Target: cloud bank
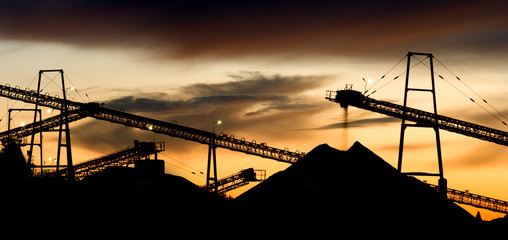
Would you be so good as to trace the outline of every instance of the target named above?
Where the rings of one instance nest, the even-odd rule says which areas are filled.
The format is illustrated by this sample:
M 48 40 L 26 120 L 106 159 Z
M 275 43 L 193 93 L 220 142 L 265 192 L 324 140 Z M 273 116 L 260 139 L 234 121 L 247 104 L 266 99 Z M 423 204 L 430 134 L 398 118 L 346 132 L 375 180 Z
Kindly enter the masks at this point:
M 325 75 L 321 76 L 286 76 L 278 74 L 267 74 L 259 72 L 241 72 L 236 74 L 229 74 L 230 81 L 219 83 L 200 83 L 184 86 L 173 91 L 140 93 L 135 89 L 131 90 L 133 94 L 105 102 L 105 107 L 123 110 L 127 112 L 170 122 L 174 121 L 183 125 L 205 130 L 211 130 L 212 123 L 220 119 L 224 122 L 224 130 L 220 127 L 218 130 L 231 134 L 254 133 L 266 139 L 274 138 L 278 140 L 289 139 L 297 134 L 294 130 L 301 129 L 311 119 L 313 114 L 321 112 L 329 107 L 320 96 L 314 96 L 307 92 L 322 88 L 334 77 Z M 129 139 L 130 143 L 141 132 L 115 125 L 106 128 L 100 123 L 92 121 L 74 128 L 73 133 L 81 144 L 96 145 L 100 139 L 96 137 L 96 133 L 101 131 L 103 136 L 114 136 L 118 139 Z M 110 146 L 111 142 L 105 139 L 102 144 Z M 253 136 L 244 136 L 251 139 Z
M 212 0 L 208 1 L 193 0 L 177 1 L 116 1 L 82 0 L 59 1 L 19 0 L 0 2 L 0 39 L 54 42 L 84 47 L 103 47 L 140 48 L 162 58 L 172 58 L 189 59 L 207 57 L 226 57 L 250 55 L 316 54 L 321 55 L 360 55 L 393 54 L 397 56 L 408 51 L 444 48 L 462 50 L 499 52 L 507 50 L 508 30 L 508 2 L 495 0 L 475 1 L 356 1 L 308 1 L 304 0 L 284 1 L 259 0 L 255 1 Z

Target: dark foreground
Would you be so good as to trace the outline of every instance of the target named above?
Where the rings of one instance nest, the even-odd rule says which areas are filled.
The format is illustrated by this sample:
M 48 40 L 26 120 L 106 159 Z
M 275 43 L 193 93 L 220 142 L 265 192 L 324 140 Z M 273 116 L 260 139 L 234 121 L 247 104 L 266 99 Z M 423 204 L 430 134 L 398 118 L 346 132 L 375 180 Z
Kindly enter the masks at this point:
M 165 174 L 156 174 L 145 169 L 125 168 L 109 168 L 78 183 L 64 183 L 42 178 L 25 178 L 14 181 L 2 180 L 2 196 L 0 226 L 4 233 L 22 233 L 29 228 L 30 232 L 47 231 L 78 233 L 90 233 L 96 231 L 126 233 L 136 231 L 157 233 L 174 232 L 185 234 L 182 229 L 194 229 L 201 234 L 212 232 L 240 232 L 263 231 L 288 235 L 303 233 L 333 234 L 374 227 L 425 229 L 460 229 L 507 228 L 508 222 L 506 218 L 487 222 L 479 220 L 454 203 L 441 197 L 438 193 L 417 179 L 401 174 L 390 165 L 359 143 L 355 143 L 348 151 L 339 151 L 325 144 L 317 147 L 300 160 L 283 171 L 277 173 L 235 199 L 231 200 L 207 192 L 182 177 Z

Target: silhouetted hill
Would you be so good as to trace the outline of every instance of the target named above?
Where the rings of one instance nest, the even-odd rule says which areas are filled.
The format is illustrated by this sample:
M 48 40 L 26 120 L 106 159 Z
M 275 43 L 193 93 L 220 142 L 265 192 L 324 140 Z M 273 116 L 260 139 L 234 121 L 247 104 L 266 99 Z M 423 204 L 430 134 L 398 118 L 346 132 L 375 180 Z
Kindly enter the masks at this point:
M 317 147 L 285 170 L 277 173 L 238 197 L 231 201 L 210 193 L 181 177 L 151 171 L 149 167 L 152 162 L 144 162 L 143 168 L 112 167 L 76 183 L 62 182 L 46 178 L 28 178 L 15 182 L 4 182 L 0 186 L 4 198 L 0 211 L 0 227 L 18 231 L 25 229 L 50 230 L 58 225 L 58 231 L 80 232 L 93 230 L 129 233 L 133 231 L 152 232 L 159 234 L 168 231 L 182 235 L 181 229 L 195 229 L 204 233 L 212 232 L 222 228 L 245 234 L 254 231 L 258 233 L 281 233 L 285 236 L 297 236 L 301 233 L 320 233 L 324 236 L 347 230 L 356 231 L 375 226 L 414 226 L 425 229 L 438 227 L 445 228 L 451 225 L 470 225 L 475 222 L 474 217 L 451 201 L 441 198 L 439 194 L 417 179 L 401 174 L 390 165 L 359 143 L 355 143 L 348 151 L 341 151 L 324 144 Z M 499 219 L 496 223 L 503 224 L 507 219 Z
M 25 181 L 8 186 L 4 185 L 0 186 L 3 196 L 10 196 L 0 205 L 0 229 L 9 229 L 19 231 L 26 229 L 48 230 L 58 226 L 58 231 L 71 232 L 75 233 L 99 230 L 109 233 L 125 233 L 137 231 L 153 230 L 159 234 L 171 224 L 172 228 L 186 226 L 197 218 L 205 218 L 210 213 L 211 205 L 215 207 L 225 205 L 228 200 L 202 189 L 189 181 L 181 177 L 168 174 L 153 174 L 136 168 L 118 167 L 110 167 L 77 183 L 59 182 L 54 179 L 44 178 L 30 178 Z
M 357 142 L 348 151 L 342 151 L 332 148 L 325 144 L 318 146 L 297 162 L 285 170 L 277 173 L 235 199 L 242 204 L 257 204 L 267 211 L 267 218 L 276 221 L 287 219 L 296 222 L 308 222 L 315 225 L 330 224 L 330 219 L 344 223 L 356 225 L 370 225 L 395 223 L 414 224 L 424 223 L 441 224 L 468 224 L 474 222 L 474 217 L 451 201 L 441 198 L 439 194 L 417 179 L 402 174 L 382 159 Z
M 0 185 L 6 182 L 17 182 L 22 181 L 30 175 L 30 169 L 18 144 L 13 141 L 7 141 L 3 144 L 3 148 L 0 152 Z

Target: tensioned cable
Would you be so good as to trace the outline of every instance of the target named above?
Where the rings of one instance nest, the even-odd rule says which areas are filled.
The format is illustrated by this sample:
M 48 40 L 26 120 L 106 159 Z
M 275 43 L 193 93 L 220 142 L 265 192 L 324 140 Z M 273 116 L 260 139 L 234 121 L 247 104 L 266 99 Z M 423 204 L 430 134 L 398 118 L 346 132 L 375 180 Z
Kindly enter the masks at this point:
M 171 164 L 172 165 L 181 169 L 189 172 L 193 174 L 197 174 L 198 173 L 202 175 L 204 174 L 203 172 L 178 160 L 166 154 L 161 152 L 160 154 L 165 156 L 171 159 L 172 160 L 177 162 L 193 170 L 194 171 L 190 171 L 181 167 Z
M 434 69 L 434 74 L 438 75 L 439 78 L 443 80 L 462 94 L 466 97 L 472 102 L 474 103 L 492 116 L 501 122 L 502 124 L 506 125 L 508 124 L 493 113 L 476 101 L 470 96 L 447 80 L 440 74 L 436 71 Z M 461 80 L 440 62 L 436 59 L 440 64 L 444 67 L 453 75 L 460 81 L 462 82 Z M 476 93 L 478 97 L 480 97 L 484 102 L 488 104 L 483 98 Z M 430 67 L 424 63 L 422 63 L 423 65 L 429 69 L 430 69 Z M 503 116 L 501 113 L 491 106 L 497 112 L 501 115 Z M 474 92 L 469 86 L 468 87 L 469 89 Z M 418 59 L 415 55 L 414 57 L 418 60 Z
M 458 91 L 471 101 L 488 113 L 495 118 L 501 122 L 502 124 L 507 125 L 503 120 L 498 117 L 493 113 L 481 105 L 472 98 L 465 93 L 461 90 L 455 86 L 443 77 L 442 76 L 438 74 L 439 77 L 447 83 Z
M 396 67 L 405 59 L 406 59 L 407 56 L 405 56 L 401 58 L 400 61 L 399 61 L 389 70 L 384 74 L 377 80 L 375 81 L 373 85 L 368 88 L 364 94 L 365 94 L 371 90 L 373 88 L 380 82 L 384 79 L 386 75 L 387 75 Z
M 53 81 L 57 76 L 58 78 L 58 73 L 57 73 L 51 78 L 45 74 L 43 71 L 42 75 L 48 79 L 49 81 L 45 86 L 40 89 L 41 92 L 51 83 L 57 87 L 57 88 L 61 88 L 61 86 L 60 86 Z
M 377 89 L 373 91 L 373 92 L 368 95 L 365 95 L 368 97 L 372 95 L 378 91 L 394 81 L 407 72 L 407 71 L 408 70 L 404 71 L 398 75 L 394 77 L 394 78 Z M 417 57 L 418 62 L 409 68 L 410 71 L 412 69 L 423 62 L 426 58 L 425 58 L 421 60 L 420 61 Z M 399 60 L 399 63 L 397 65 L 401 62 Z
M 434 58 L 438 63 L 442 66 L 451 74 L 460 82 L 465 86 L 479 98 L 486 104 L 491 108 L 498 114 L 506 120 L 508 120 L 508 118 L 493 106 L 475 91 L 467 84 L 463 81 L 447 67 L 440 61 L 438 59 Z M 505 125 L 507 125 L 506 122 L 502 121 L 501 122 Z M 474 101 L 473 99 L 470 100 Z M 499 119 L 498 117 L 495 118 Z
M 84 103 L 86 103 L 85 99 L 83 97 L 75 86 L 65 72 L 64 73 L 65 79 L 68 80 L 71 85 L 72 89 L 73 87 L 75 92 L 76 92 L 83 102 Z

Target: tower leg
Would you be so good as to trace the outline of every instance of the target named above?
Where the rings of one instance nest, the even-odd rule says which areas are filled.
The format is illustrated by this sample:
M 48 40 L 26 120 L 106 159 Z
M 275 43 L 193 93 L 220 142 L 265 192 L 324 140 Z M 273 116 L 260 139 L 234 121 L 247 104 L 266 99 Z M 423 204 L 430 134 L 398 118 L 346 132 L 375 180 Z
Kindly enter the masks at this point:
M 212 184 L 215 186 L 213 190 L 213 191 L 217 191 L 217 173 L 216 154 L 216 147 L 213 143 L 209 145 L 208 153 L 207 172 L 206 188 L 210 190 L 210 184 Z M 211 168 L 213 164 L 213 176 L 209 176 L 211 175 Z
M 401 126 L 400 142 L 399 145 L 398 162 L 397 170 L 400 172 L 402 171 L 402 162 L 403 154 L 404 136 L 406 127 L 403 119 L 403 124 L 402 122 Z
M 438 181 L 438 189 L 439 193 L 441 196 L 442 197 L 446 199 L 447 197 L 447 180 L 444 178 L 440 178 Z

